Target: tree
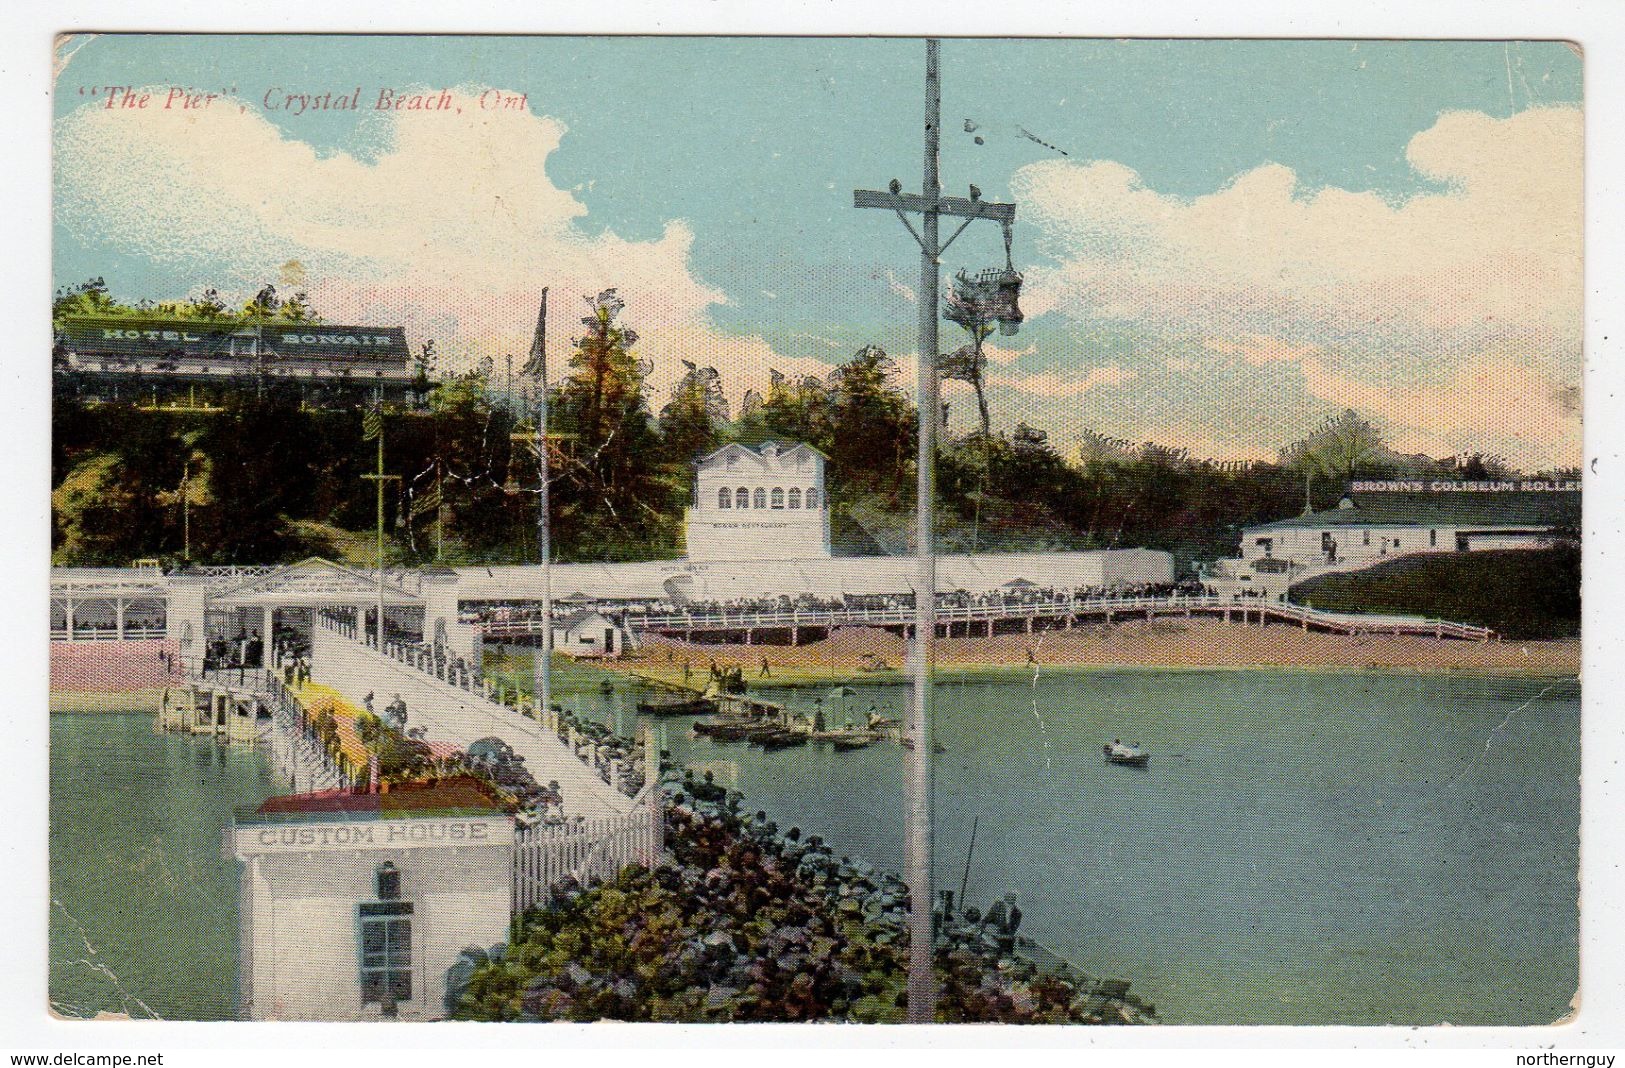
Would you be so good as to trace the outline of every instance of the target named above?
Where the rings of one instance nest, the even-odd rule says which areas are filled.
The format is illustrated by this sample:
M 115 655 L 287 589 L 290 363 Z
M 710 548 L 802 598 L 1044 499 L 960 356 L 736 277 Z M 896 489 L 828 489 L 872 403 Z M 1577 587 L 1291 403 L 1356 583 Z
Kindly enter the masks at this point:
M 682 484 L 672 480 L 644 391 L 650 365 L 635 354 L 637 333 L 617 320 L 625 305 L 614 288 L 586 298 L 590 311 L 582 320 L 587 332 L 575 341 L 568 373 L 552 406 L 560 432 L 574 435 L 573 446 L 561 457 L 552 492 L 554 527 L 563 555 L 573 546 L 599 559 L 644 558 L 664 546 L 675 548 Z
M 76 285 L 60 289 L 56 292 L 52 305 L 52 321 L 59 327 L 67 316 L 108 316 L 130 314 L 135 310 L 113 300 L 104 279 L 98 276 Z
M 694 458 L 710 453 L 721 442 L 723 426 L 728 420 L 728 405 L 722 390 L 720 374 L 712 367 L 700 368 L 685 359 L 686 372 L 673 388 L 670 400 L 660 415 L 660 430 L 666 457 L 672 464 L 683 465 Z
M 814 376 L 805 376 L 797 382 L 776 370 L 771 370 L 767 397 L 761 401 L 757 414 L 760 435 L 804 442 L 827 453 L 832 444 L 833 420 L 831 391 L 824 381 Z
M 916 437 L 914 406 L 894 383 L 899 373 L 895 362 L 878 345 L 866 346 L 830 376 L 829 433 L 825 450 L 832 459 L 838 482 L 884 494 L 898 501 L 911 497 L 914 444 Z
M 1312 510 L 1312 482 L 1315 475 L 1320 474 L 1334 481 L 1348 482 L 1354 478 L 1356 471 L 1382 457 L 1385 452 L 1380 434 L 1371 423 L 1352 409 L 1329 415 L 1305 438 L 1281 449 L 1281 464 L 1302 473 L 1305 480 L 1305 512 Z

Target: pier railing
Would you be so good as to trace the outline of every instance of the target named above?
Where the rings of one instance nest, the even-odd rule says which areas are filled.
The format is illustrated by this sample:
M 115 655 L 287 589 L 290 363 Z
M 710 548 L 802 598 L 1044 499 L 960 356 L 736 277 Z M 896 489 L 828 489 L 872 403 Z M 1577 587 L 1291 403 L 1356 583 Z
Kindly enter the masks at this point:
M 659 757 L 650 741 L 643 741 L 642 776 L 630 754 L 625 758 L 603 754 L 602 747 L 555 709 L 538 709 L 515 689 L 471 669 L 467 664 L 436 649 L 419 644 L 386 639 L 382 655 L 469 695 L 466 703 L 489 717 L 493 734 L 499 736 L 516 728 L 510 714 L 517 713 L 527 721 L 528 731 L 545 730 L 600 779 L 625 796 L 637 796 L 645 782 L 654 780 Z M 320 624 L 377 652 L 377 638 L 356 633 L 352 625 L 318 616 Z
M 263 700 L 271 712 L 272 724 L 268 736 L 272 758 L 281 773 L 289 776 L 294 792 L 309 792 L 350 787 L 354 781 L 342 764 L 335 760 L 317 736 L 295 693 L 273 673 L 264 674 Z
M 513 904 L 516 913 L 532 906 L 549 902 L 554 889 L 570 877 L 583 887 L 594 881 L 611 879 L 627 866 L 652 867 L 660 862 L 664 848 L 664 812 L 659 784 L 651 781 L 638 796 L 634 810 L 625 816 L 609 819 L 579 820 L 557 826 L 541 825 L 516 829 L 513 874 Z
M 1162 597 L 1061 598 L 1036 601 L 961 605 L 943 604 L 936 609 L 936 622 L 949 635 L 955 625 L 981 624 L 990 629 L 996 622 L 1096 618 L 1106 619 L 1202 614 L 1290 622 L 1339 633 L 1400 634 L 1482 640 L 1496 636 L 1490 628 L 1438 619 L 1396 615 L 1332 612 L 1273 599 L 1224 597 L 1213 595 L 1177 595 Z M 915 622 L 913 607 L 688 612 L 651 614 L 626 613 L 625 626 L 646 633 L 736 632 L 843 626 L 910 627 Z M 486 637 L 496 639 L 539 635 L 544 627 L 540 619 L 486 621 L 481 628 Z

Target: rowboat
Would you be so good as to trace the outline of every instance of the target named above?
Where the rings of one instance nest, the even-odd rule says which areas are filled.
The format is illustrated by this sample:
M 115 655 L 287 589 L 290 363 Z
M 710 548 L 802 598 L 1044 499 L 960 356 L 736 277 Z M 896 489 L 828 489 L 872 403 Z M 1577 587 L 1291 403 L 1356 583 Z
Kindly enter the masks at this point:
M 696 734 L 708 737 L 717 742 L 743 741 L 751 730 L 757 729 L 757 725 L 749 721 L 735 720 L 701 720 L 692 725 Z
M 835 749 L 843 751 L 866 747 L 880 739 L 881 735 L 877 732 L 852 728 L 844 728 L 830 731 L 813 732 L 812 739 L 816 741 L 823 741 L 831 743 Z
M 654 716 L 695 715 L 707 715 L 717 711 L 717 702 L 704 698 L 693 698 L 691 699 L 668 702 L 639 702 L 637 706 L 639 713 Z
M 864 748 L 879 740 L 880 735 L 873 732 L 854 732 L 843 736 L 830 739 L 835 750 L 840 751 L 847 751 Z
M 1149 754 L 1136 745 L 1128 745 L 1118 742 L 1104 744 L 1102 748 L 1105 761 L 1108 763 L 1128 766 L 1143 767 L 1148 764 Z
M 751 738 L 752 744 L 760 745 L 765 751 L 771 751 L 808 744 L 812 736 L 809 732 L 782 729 L 758 738 Z

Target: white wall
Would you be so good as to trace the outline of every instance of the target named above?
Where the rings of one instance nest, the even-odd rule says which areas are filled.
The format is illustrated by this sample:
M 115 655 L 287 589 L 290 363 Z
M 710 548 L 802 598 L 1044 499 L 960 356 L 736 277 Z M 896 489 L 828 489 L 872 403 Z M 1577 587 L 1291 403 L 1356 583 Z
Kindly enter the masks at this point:
M 1310 565 L 1326 564 L 1326 554 L 1322 547 L 1322 534 L 1329 532 L 1335 541 L 1337 560 L 1352 566 L 1365 566 L 1398 555 L 1427 551 L 1456 552 L 1457 527 L 1376 526 L 1344 527 L 1298 527 L 1269 530 L 1254 528 L 1244 532 L 1241 547 L 1242 559 L 1253 560 L 1269 557 Z M 1267 555 L 1258 542 L 1261 537 L 1273 541 Z M 1430 531 L 1437 533 L 1430 539 Z
M 686 554 L 690 560 L 784 560 L 829 557 L 828 505 L 824 481 L 824 458 L 814 450 L 795 446 L 767 456 L 739 445 L 718 450 L 695 470 L 695 499 L 686 514 Z M 743 509 L 737 506 L 738 490 L 746 489 L 751 505 Z M 791 509 L 789 490 L 799 490 L 801 507 Z M 725 488 L 734 504 L 722 509 L 718 499 Z M 817 494 L 817 507 L 808 509 L 805 502 L 809 489 Z M 756 508 L 756 490 L 762 490 L 767 508 Z M 772 507 L 775 490 L 781 494 L 780 507 Z
M 397 1007 L 400 1019 L 433 1019 L 445 1017 L 445 974 L 466 946 L 490 947 L 507 940 L 510 914 L 512 867 L 512 823 L 505 817 L 464 821 L 489 827 L 490 844 L 408 848 L 319 849 L 311 852 L 255 852 L 254 832 L 294 824 L 254 825 L 236 829 L 238 854 L 245 862 L 241 880 L 241 922 L 244 1013 L 251 1019 L 306 1020 L 358 1020 L 377 1016 L 361 1003 L 358 904 L 376 900 L 374 879 L 377 866 L 391 860 L 402 873 L 401 900 L 413 903 L 413 999 Z M 373 827 L 443 824 L 448 820 L 373 820 Z

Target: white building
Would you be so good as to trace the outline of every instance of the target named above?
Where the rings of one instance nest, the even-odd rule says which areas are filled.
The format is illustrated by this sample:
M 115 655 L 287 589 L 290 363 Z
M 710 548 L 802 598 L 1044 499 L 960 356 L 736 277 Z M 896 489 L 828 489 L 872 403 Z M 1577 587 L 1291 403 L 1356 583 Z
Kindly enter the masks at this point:
M 825 486 L 825 455 L 805 444 L 787 445 L 771 441 L 754 448 L 738 444 L 726 445 L 700 460 L 695 474 L 693 503 L 687 513 L 687 558 L 694 561 L 815 559 L 830 557 L 829 516 Z
M 316 794 L 271 798 L 253 813 L 240 813 L 228 839 L 229 849 L 242 864 L 240 900 L 240 991 L 244 1017 L 257 1020 L 437 1019 L 447 1016 L 446 975 L 465 947 L 488 948 L 508 940 L 511 904 L 514 838 L 513 818 L 471 785 L 445 783 L 378 794 Z
M 1319 574 L 1368 568 L 1395 558 L 1418 554 L 1537 548 L 1549 543 L 1555 530 L 1579 528 L 1580 484 L 1572 482 L 1486 482 L 1425 481 L 1355 482 L 1337 507 L 1243 529 L 1239 559 L 1220 562 L 1209 584 L 1220 592 L 1247 590 L 1282 596 L 1289 586 Z
M 600 612 L 589 609 L 579 609 L 553 623 L 552 647 L 557 651 L 574 657 L 612 657 L 624 652 L 627 643 L 624 629 L 614 620 Z

